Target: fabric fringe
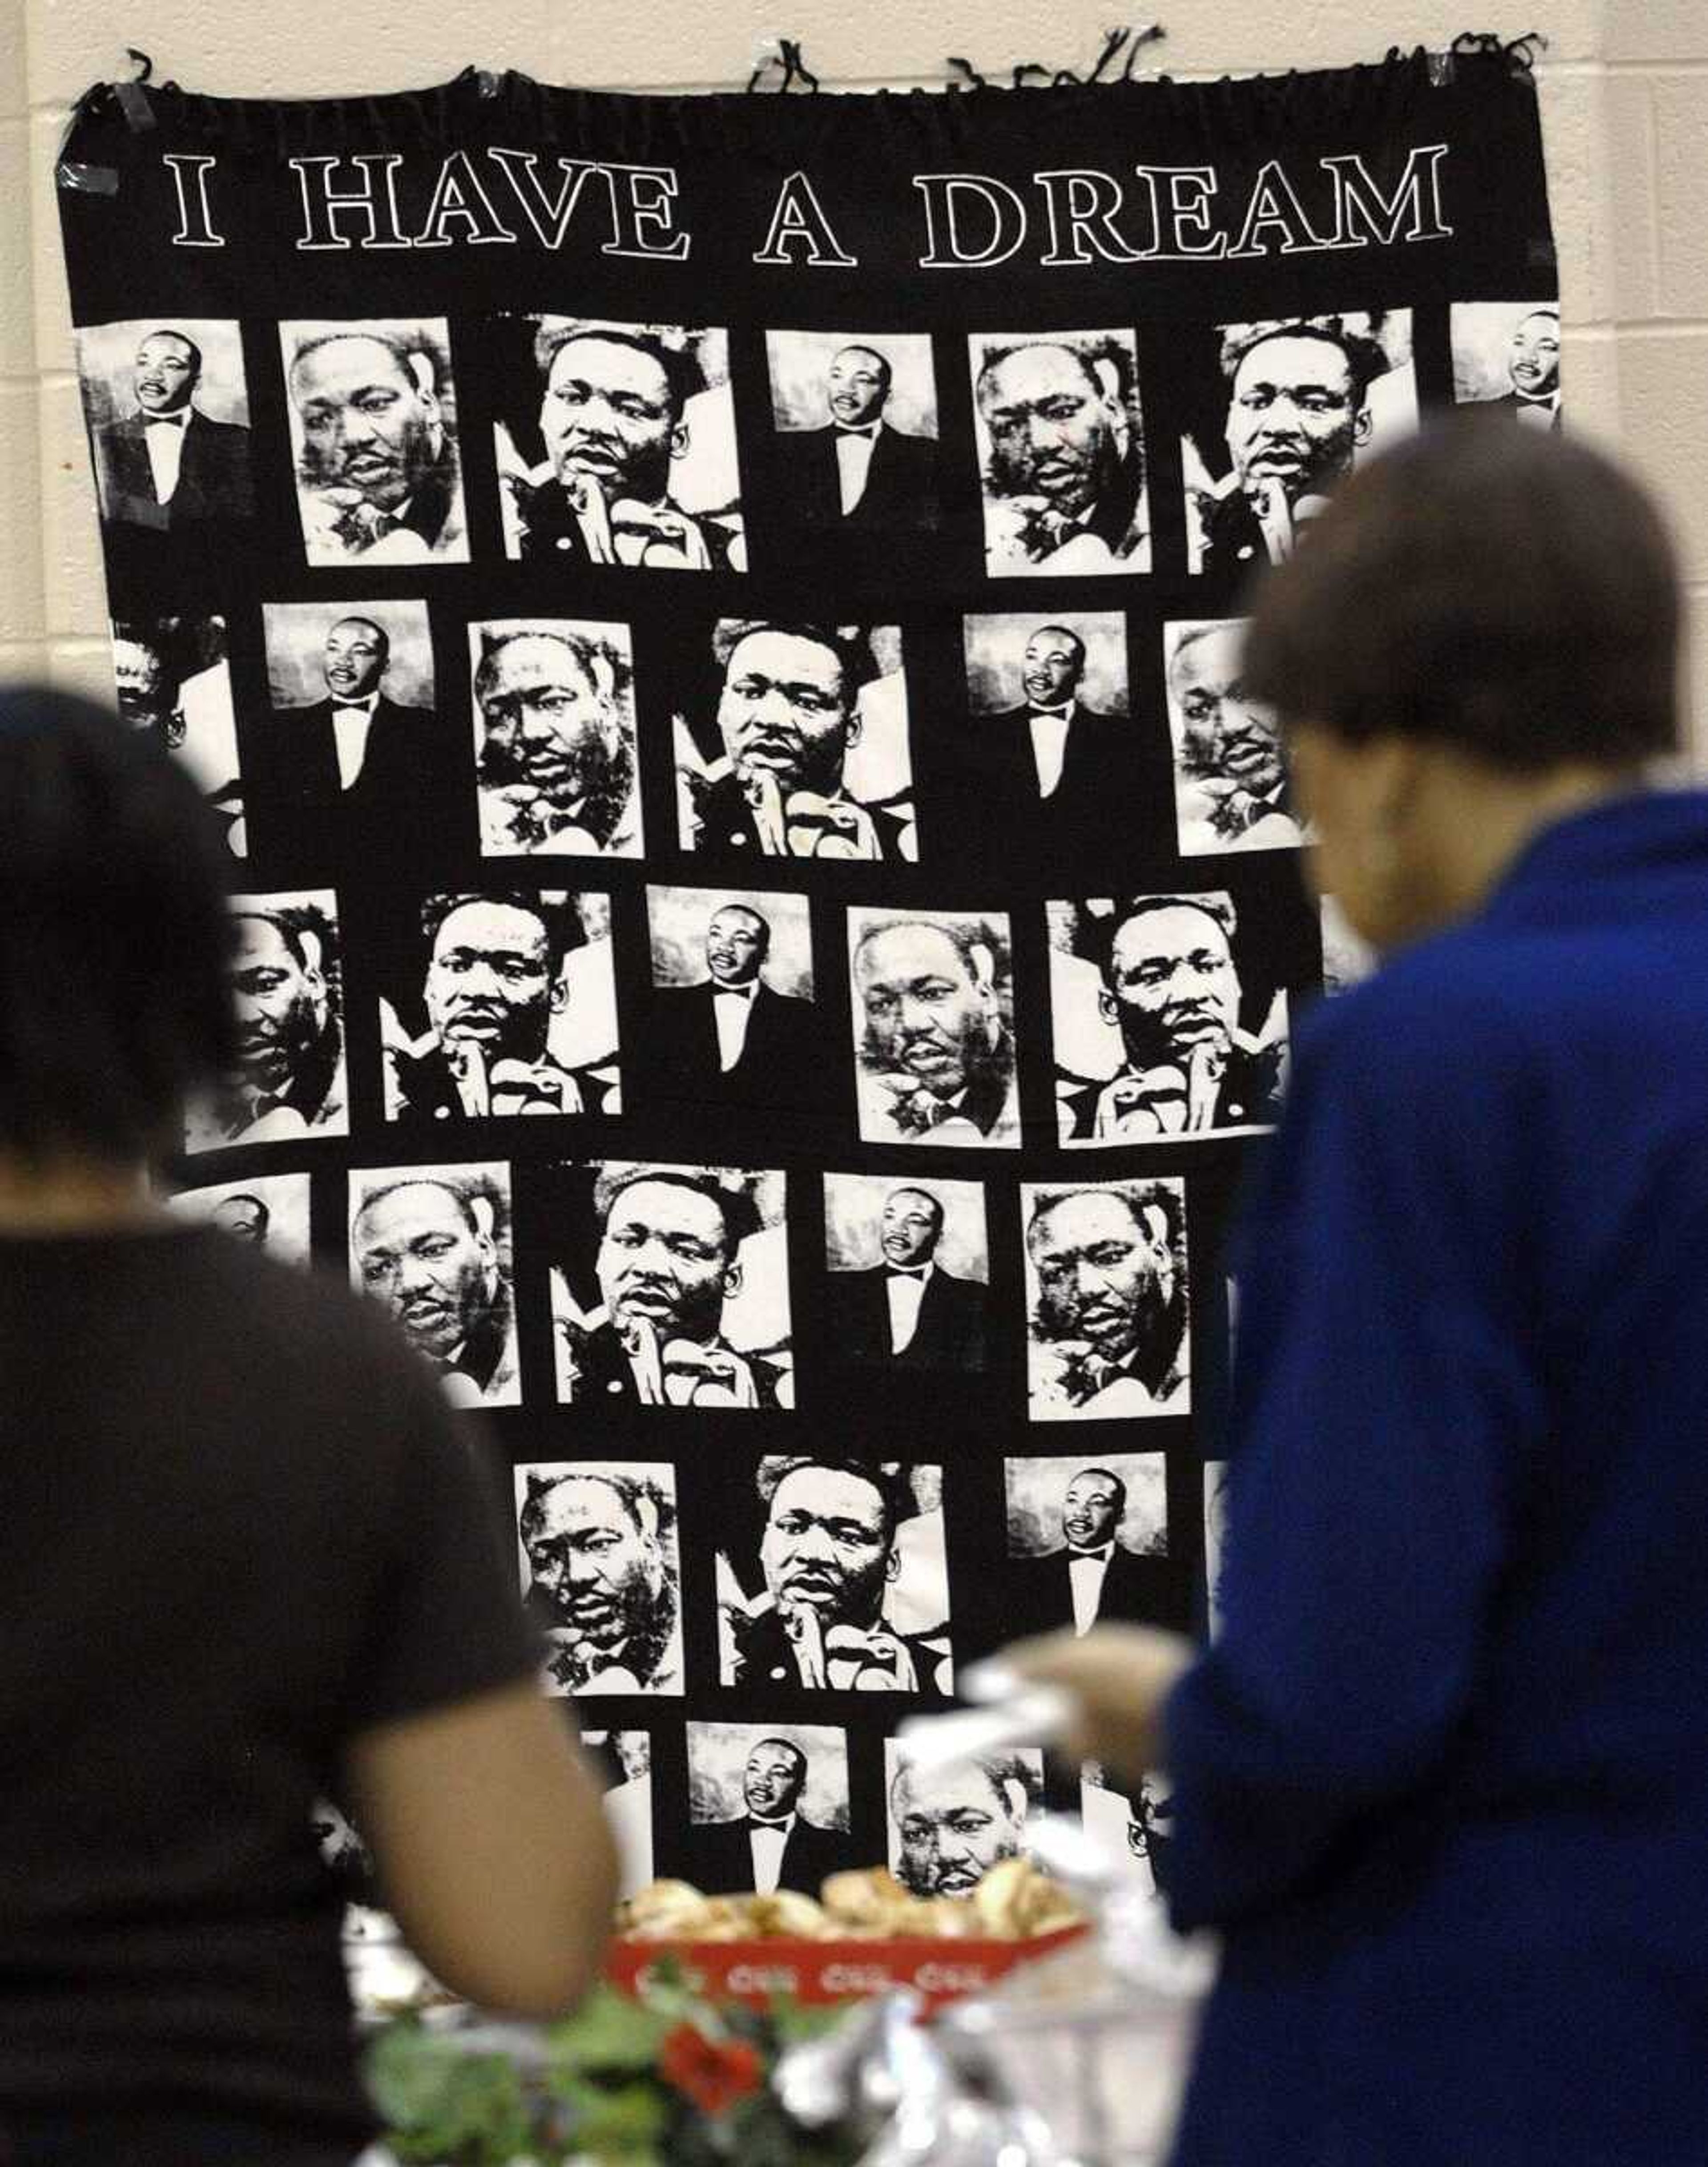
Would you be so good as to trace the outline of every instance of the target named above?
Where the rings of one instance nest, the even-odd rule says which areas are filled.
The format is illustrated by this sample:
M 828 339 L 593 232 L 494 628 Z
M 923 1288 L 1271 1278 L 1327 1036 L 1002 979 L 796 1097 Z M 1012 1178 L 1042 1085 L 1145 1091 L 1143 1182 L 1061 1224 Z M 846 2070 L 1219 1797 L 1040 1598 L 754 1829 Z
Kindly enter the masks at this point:
M 1391 48 L 1382 61 L 1330 71 L 1237 77 L 1187 84 L 1163 72 L 1141 78 L 1134 72 L 1139 56 L 1166 36 L 1161 24 L 1110 29 L 1086 71 L 1024 61 L 994 81 L 963 55 L 948 56 L 944 88 L 828 93 L 806 61 L 800 40 L 783 39 L 755 66 L 744 90 L 706 94 L 648 95 L 548 85 L 513 69 L 495 73 L 471 65 L 442 85 L 383 95 L 290 100 L 222 98 L 153 79 L 152 59 L 132 49 L 138 72 L 131 81 L 93 85 L 77 104 L 67 139 L 84 120 L 115 122 L 133 134 L 161 126 L 177 138 L 208 138 L 249 159 L 341 151 L 353 143 L 405 149 L 521 137 L 582 154 L 648 163 L 700 151 L 741 155 L 782 167 L 814 151 L 831 151 L 850 128 L 869 131 L 872 115 L 920 146 L 951 152 L 963 142 L 981 103 L 1016 94 L 1053 102 L 1066 114 L 1082 99 L 1163 101 L 1171 120 L 1222 144 L 1256 141 L 1330 125 L 1372 131 L 1399 122 L 1414 103 L 1468 69 L 1490 67 L 1528 80 L 1547 40 L 1540 34 L 1462 33 L 1445 52 Z

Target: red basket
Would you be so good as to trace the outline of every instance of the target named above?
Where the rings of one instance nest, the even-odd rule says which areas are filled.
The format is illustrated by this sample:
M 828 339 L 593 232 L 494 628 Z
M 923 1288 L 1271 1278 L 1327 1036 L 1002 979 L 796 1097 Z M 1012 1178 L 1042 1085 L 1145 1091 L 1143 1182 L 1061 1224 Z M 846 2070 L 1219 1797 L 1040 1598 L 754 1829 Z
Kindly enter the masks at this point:
M 1024 1941 L 910 1937 L 805 1941 L 779 1937 L 740 1941 L 620 1941 L 611 1946 L 605 1974 L 623 1991 L 637 1993 L 648 1968 L 668 1957 L 682 1968 L 695 1990 L 712 2000 L 735 2000 L 761 2006 L 780 1996 L 815 2005 L 861 2000 L 905 1987 L 914 1989 L 932 2009 L 985 1991 L 1016 1966 L 1046 1955 L 1084 1934 L 1086 1928 L 1077 1924 Z

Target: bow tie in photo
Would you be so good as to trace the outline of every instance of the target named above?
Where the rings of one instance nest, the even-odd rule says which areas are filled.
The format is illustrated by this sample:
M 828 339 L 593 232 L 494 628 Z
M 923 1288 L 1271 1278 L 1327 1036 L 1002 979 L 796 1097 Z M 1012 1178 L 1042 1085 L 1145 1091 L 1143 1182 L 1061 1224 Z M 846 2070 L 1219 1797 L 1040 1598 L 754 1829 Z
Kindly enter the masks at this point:
M 148 428 L 182 429 L 188 418 L 182 412 L 172 414 L 145 416 L 145 427 Z
M 863 437 L 874 440 L 879 430 L 876 424 L 859 427 L 838 424 L 837 432 L 839 436 L 848 437 Z

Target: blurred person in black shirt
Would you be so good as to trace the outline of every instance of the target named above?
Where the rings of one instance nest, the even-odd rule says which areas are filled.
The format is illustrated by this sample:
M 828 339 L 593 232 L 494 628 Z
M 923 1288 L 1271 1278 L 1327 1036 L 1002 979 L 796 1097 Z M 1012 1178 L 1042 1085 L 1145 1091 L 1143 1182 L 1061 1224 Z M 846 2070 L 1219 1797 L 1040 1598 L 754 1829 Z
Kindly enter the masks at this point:
M 155 747 L 91 705 L 50 691 L 21 690 L 0 702 L 0 1558 L 12 1618 L 0 1658 L 0 2150 L 11 2167 L 172 2167 L 214 2159 L 282 2167 L 346 2164 L 376 2127 L 358 2084 L 340 1940 L 342 1895 L 316 1846 L 317 1801 L 346 1801 L 408 1940 L 436 1976 L 472 2000 L 542 2016 L 569 2005 L 593 1976 L 615 1883 L 595 1790 L 533 1679 L 537 1664 L 469 1438 L 445 1409 L 431 1373 L 368 1305 L 152 1204 L 145 1164 L 174 1136 L 186 1098 L 230 1066 L 235 1050 L 219 840 L 190 781 Z

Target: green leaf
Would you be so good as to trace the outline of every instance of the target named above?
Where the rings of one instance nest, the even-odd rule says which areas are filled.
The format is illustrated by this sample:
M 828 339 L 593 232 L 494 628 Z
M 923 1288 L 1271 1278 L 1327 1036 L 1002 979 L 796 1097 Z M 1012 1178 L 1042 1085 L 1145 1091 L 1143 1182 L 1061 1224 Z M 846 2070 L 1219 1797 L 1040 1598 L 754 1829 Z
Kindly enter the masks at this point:
M 547 2081 L 556 2091 L 561 2080 L 597 2070 L 619 2075 L 650 2072 L 655 2065 L 661 2044 L 676 2020 L 642 2006 L 607 1984 L 600 1984 L 573 2016 L 553 2026 L 546 2034 L 548 2053 Z
M 533 2128 L 520 2074 L 508 2057 L 500 2054 L 470 2054 L 452 2040 L 428 2034 L 414 2024 L 402 2023 L 381 2034 L 365 2058 L 365 2074 L 377 2110 L 388 2123 L 388 2141 L 400 2159 L 448 2163 L 447 2167 L 504 2167 L 529 2147 Z
M 574 2150 L 598 2160 L 626 2163 L 627 2167 L 647 2167 L 664 2156 L 658 2148 L 670 2119 L 671 2107 L 650 2082 L 638 2081 L 608 2090 L 585 2085 L 570 2103 L 574 2111 L 572 2143 Z

